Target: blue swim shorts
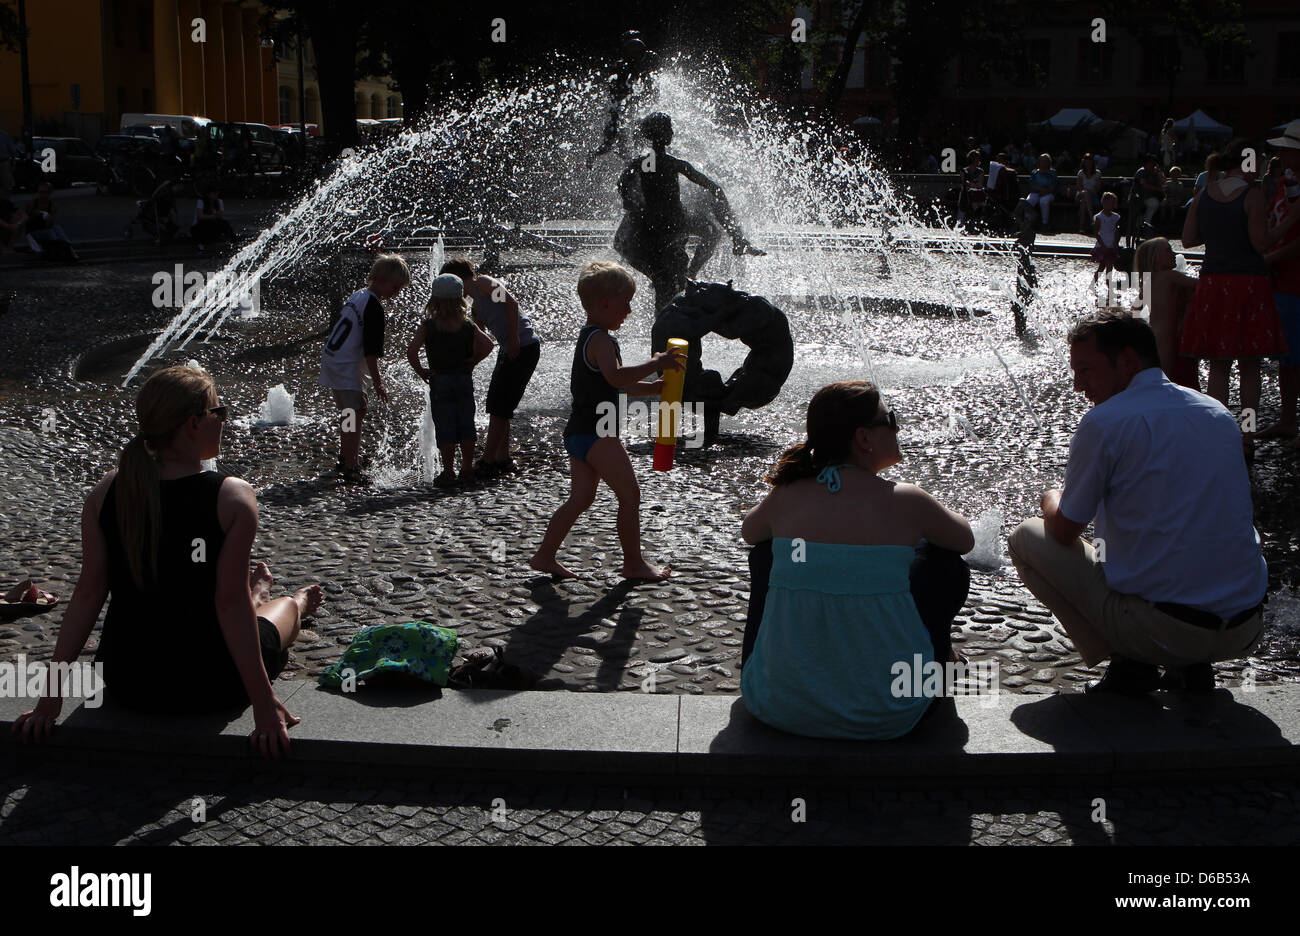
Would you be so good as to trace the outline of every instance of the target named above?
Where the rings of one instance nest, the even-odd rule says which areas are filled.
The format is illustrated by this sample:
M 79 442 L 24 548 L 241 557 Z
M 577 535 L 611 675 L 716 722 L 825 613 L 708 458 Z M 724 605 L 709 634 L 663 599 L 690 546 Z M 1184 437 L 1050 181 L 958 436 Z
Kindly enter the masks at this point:
M 564 436 L 564 446 L 570 457 L 576 460 L 585 462 L 590 450 L 599 437 L 593 434 L 577 434 Z

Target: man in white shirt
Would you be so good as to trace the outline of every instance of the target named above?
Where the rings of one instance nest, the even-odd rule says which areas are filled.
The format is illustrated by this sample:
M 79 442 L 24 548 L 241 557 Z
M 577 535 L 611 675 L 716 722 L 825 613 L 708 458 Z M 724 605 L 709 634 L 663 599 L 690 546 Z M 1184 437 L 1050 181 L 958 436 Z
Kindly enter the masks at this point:
M 1111 658 L 1105 678 L 1087 689 L 1139 695 L 1162 687 L 1212 692 L 1215 682 L 1211 662 L 1242 657 L 1260 640 L 1267 571 L 1253 517 L 1250 486 L 1237 424 L 1231 414 L 1214 399 L 1168 381 L 1160 370 L 1154 333 L 1146 322 L 1126 314 L 1102 313 L 1076 323 L 1068 338 L 1075 387 L 1095 405 L 1082 419 L 1072 440 L 1063 489 L 1047 491 L 1042 498 L 1043 517 L 1025 520 L 1010 536 L 1009 551 L 1025 585 L 1058 617 L 1087 665 Z M 1091 545 L 1079 536 L 1094 519 L 1096 535 Z M 1163 682 L 1156 666 L 1167 668 Z

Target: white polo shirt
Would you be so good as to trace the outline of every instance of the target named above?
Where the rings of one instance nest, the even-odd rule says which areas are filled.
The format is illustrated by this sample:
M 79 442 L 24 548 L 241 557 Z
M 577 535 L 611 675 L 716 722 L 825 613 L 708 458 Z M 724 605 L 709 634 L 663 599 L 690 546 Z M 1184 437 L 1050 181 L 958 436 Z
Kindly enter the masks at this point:
M 1253 526 L 1253 505 L 1239 428 L 1233 416 L 1217 400 L 1169 381 L 1158 367 L 1139 371 L 1126 389 L 1087 412 L 1072 439 L 1060 509 L 1067 518 L 1082 525 L 1095 519 L 1096 537 L 1105 542 L 1103 568 L 1108 586 L 1117 591 L 1155 601 L 1175 602 L 1228 618 L 1261 602 L 1267 587 L 1267 572 L 1258 534 Z

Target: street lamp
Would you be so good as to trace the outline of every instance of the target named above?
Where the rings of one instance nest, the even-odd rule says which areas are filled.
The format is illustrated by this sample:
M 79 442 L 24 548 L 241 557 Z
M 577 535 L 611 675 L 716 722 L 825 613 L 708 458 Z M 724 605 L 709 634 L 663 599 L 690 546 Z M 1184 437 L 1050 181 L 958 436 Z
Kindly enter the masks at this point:
M 26 16 L 26 0 L 18 0 L 18 16 L 20 51 L 21 91 L 23 112 L 22 137 L 26 151 L 30 154 L 33 146 L 32 139 L 34 131 L 31 97 Z

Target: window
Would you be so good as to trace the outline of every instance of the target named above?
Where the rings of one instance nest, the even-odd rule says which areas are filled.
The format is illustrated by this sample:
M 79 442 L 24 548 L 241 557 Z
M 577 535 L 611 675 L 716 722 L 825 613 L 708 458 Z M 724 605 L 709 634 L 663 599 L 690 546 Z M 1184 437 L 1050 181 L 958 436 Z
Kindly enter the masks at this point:
M 891 66 L 891 59 L 889 51 L 884 44 L 873 43 L 868 48 L 866 54 L 866 85 L 869 89 L 878 90 L 887 88 L 890 80 Z
M 1300 40 L 1300 32 L 1291 31 L 1279 33 L 1277 40 L 1277 47 L 1275 77 L 1277 83 L 1295 84 L 1300 82 L 1300 57 L 1295 51 Z
M 1077 45 L 1078 50 L 1076 78 L 1079 82 L 1094 84 L 1110 82 L 1112 57 L 1110 44 L 1093 42 L 1089 37 L 1079 38 Z
M 383 101 L 380 95 L 376 93 L 371 95 L 371 117 L 378 120 L 383 111 Z
M 398 100 L 396 96 L 389 96 L 386 103 L 387 107 L 386 116 L 389 118 L 396 118 L 401 116 L 399 112 L 398 104 Z
M 81 102 L 81 89 L 79 83 L 74 83 L 69 86 L 70 109 L 74 111 L 80 110 Z
M 1182 67 L 1180 50 L 1176 39 L 1172 37 L 1158 37 L 1143 46 L 1141 80 L 1144 85 L 1167 85 L 1176 78 Z
M 959 78 L 961 86 L 965 88 L 974 88 L 987 87 L 989 83 L 989 70 L 988 63 L 977 52 L 969 48 L 962 52 L 960 57 Z
M 307 88 L 305 92 L 305 122 L 314 123 L 318 122 L 317 112 L 318 94 L 314 88 Z
M 293 122 L 292 108 L 292 90 L 287 86 L 281 85 L 279 88 L 279 122 L 282 124 L 288 124 Z
M 357 92 L 355 98 L 356 118 L 363 119 L 369 116 L 367 105 L 367 99 L 364 94 Z
M 152 53 L 152 12 L 150 3 L 137 8 L 137 19 L 139 47 L 143 53 Z
M 1225 83 L 1238 83 L 1244 80 L 1245 49 L 1243 44 L 1226 41 L 1221 41 L 1206 46 L 1206 77 L 1208 82 Z
M 1050 38 L 1044 37 L 1022 41 L 1020 51 L 1016 59 L 1014 81 L 1016 85 L 1023 87 L 1044 87 L 1050 79 Z

